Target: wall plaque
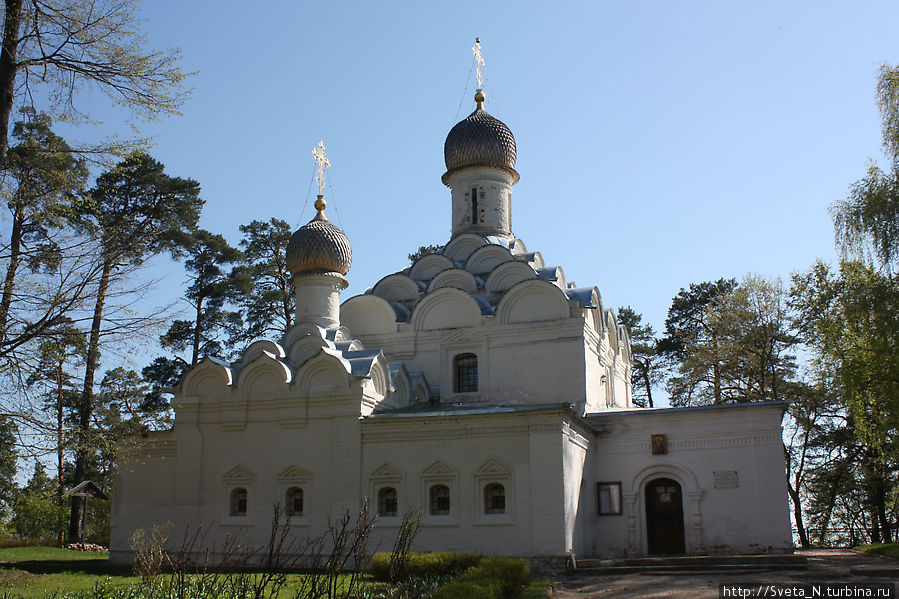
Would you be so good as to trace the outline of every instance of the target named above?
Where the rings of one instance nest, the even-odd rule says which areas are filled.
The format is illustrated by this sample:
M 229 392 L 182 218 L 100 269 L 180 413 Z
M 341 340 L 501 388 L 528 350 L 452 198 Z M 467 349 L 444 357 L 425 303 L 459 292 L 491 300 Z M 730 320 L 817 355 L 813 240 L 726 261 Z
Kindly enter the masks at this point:
M 738 476 L 737 471 L 717 471 L 713 472 L 714 480 L 714 488 L 735 488 L 739 487 Z
M 668 453 L 667 448 L 667 439 L 666 435 L 662 434 L 655 434 L 651 436 L 651 451 L 652 455 L 663 455 Z

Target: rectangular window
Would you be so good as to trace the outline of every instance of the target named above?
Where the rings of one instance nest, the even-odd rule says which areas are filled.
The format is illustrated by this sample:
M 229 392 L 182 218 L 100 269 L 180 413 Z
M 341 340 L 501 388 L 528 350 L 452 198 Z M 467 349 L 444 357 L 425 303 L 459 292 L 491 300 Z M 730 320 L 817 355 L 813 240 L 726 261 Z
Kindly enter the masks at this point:
M 478 364 L 477 355 L 472 353 L 465 353 L 455 356 L 453 361 L 454 367 L 454 392 L 459 393 L 478 392 Z
M 505 490 L 503 485 L 498 483 L 489 483 L 484 489 L 485 506 L 484 514 L 505 514 Z
M 450 489 L 445 485 L 436 485 L 431 487 L 430 492 L 430 515 L 450 515 Z
M 391 487 L 384 487 L 378 490 L 377 499 L 378 497 L 378 515 L 386 517 L 394 517 L 397 515 L 398 505 L 398 495 L 396 489 Z
M 477 224 L 479 222 L 478 213 L 478 192 L 477 188 L 471 188 L 471 196 L 472 216 L 471 220 L 473 224 Z
M 621 508 L 621 482 L 597 482 L 597 503 L 599 515 L 619 515 L 622 513 Z

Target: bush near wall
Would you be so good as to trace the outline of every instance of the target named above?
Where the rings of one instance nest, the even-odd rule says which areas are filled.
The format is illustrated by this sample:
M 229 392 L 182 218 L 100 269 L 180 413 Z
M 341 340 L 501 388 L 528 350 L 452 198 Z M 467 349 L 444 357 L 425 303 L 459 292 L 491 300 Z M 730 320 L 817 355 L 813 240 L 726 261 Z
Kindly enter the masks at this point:
M 409 554 L 406 569 L 407 576 L 459 575 L 456 579 L 438 589 L 431 595 L 431 599 L 515 599 L 521 595 L 529 580 L 529 569 L 525 561 L 521 559 L 496 556 L 481 557 L 477 555 L 446 552 Z M 377 553 L 373 558 L 370 572 L 377 578 L 386 579 L 389 573 L 390 553 Z
M 430 597 L 430 599 L 496 599 L 495 592 L 493 588 L 481 586 L 473 582 L 459 581 L 454 581 L 436 590 Z
M 406 576 L 416 577 L 441 575 L 448 576 L 455 576 L 476 565 L 482 560 L 482 555 L 448 552 L 408 553 L 405 569 Z M 379 580 L 387 580 L 389 576 L 389 569 L 391 554 L 386 552 L 380 552 L 373 555 L 370 573 Z
M 491 588 L 496 599 L 513 599 L 520 596 L 529 579 L 529 568 L 526 562 L 521 559 L 496 556 L 489 556 L 482 559 L 476 566 L 465 571 L 459 578 L 458 582 L 471 582 L 478 585 Z

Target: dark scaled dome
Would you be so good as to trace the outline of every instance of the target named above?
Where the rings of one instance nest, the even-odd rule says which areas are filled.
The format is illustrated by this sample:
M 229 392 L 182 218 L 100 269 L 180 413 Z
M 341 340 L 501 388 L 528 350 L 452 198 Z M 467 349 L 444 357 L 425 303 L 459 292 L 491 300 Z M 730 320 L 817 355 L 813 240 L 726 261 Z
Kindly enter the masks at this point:
M 486 112 L 483 108 L 484 96 L 480 89 L 476 95 L 477 109 L 466 118 L 455 125 L 450 131 L 445 141 L 444 152 L 447 171 L 443 176 L 443 182 L 446 183 L 448 175 L 464 167 L 477 166 L 489 166 L 502 168 L 512 172 L 516 183 L 519 177 L 514 169 L 517 155 L 515 139 L 510 129 L 503 123 Z
M 288 243 L 286 251 L 286 259 L 287 267 L 293 275 L 332 272 L 346 275 L 352 263 L 352 253 L 349 241 L 345 234 L 324 216 L 325 201 L 319 196 L 315 206 L 319 213 L 312 220 L 294 233 Z

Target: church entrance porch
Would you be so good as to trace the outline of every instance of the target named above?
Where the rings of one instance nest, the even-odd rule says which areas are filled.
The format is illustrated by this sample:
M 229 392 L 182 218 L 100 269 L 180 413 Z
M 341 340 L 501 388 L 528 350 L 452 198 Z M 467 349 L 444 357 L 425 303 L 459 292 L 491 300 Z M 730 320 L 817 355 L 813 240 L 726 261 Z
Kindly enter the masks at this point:
M 648 482 L 645 488 L 645 501 L 647 532 L 648 555 L 681 555 L 686 553 L 685 547 L 683 503 L 680 483 L 668 478 L 659 478 Z

